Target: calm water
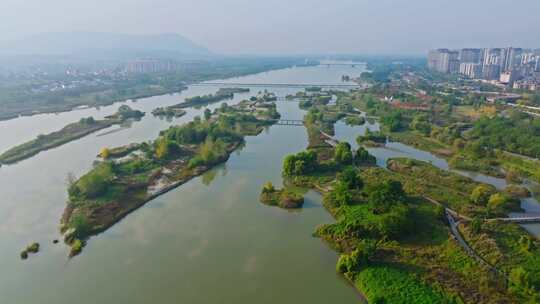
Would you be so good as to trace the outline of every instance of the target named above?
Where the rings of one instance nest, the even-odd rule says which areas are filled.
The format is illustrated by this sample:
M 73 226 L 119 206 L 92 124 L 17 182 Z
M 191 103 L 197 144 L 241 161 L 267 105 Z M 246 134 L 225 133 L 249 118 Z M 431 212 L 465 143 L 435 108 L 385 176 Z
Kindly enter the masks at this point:
M 298 127 L 273 126 L 257 137 L 249 137 L 244 148 L 231 156 L 227 163 L 147 204 L 104 233 L 90 239 L 82 255 L 68 261 L 68 248 L 62 244 L 52 245 L 51 240 L 59 238 L 58 225 L 66 200 L 65 178 L 69 172 L 79 175 L 90 169 L 98 149 L 154 139 L 159 131 L 171 125 L 185 122 L 201 114 L 201 110 L 189 109 L 187 116 L 169 121 L 147 116 L 128 127 L 112 127 L 13 165 L 0 168 L 0 194 L 0 303 L 353 303 L 362 302 L 357 292 L 335 273 L 336 254 L 318 239 L 311 236 L 317 225 L 333 221 L 321 205 L 320 196 L 309 191 L 304 209 L 293 213 L 259 204 L 258 195 L 262 184 L 268 180 L 281 185 L 281 162 L 284 156 L 304 149 L 307 145 L 305 128 Z M 115 112 L 122 102 L 111 106 L 35 116 L 0 122 L 0 151 L 88 116 L 100 118 Z M 363 68 L 341 67 L 311 67 L 286 69 L 229 80 L 256 83 L 290 82 L 305 83 L 341 83 L 341 75 L 357 76 Z M 216 92 L 217 87 L 191 87 L 182 93 L 125 102 L 134 108 L 149 112 L 156 107 L 177 104 L 187 97 Z M 294 102 L 279 102 L 278 107 L 284 118 L 302 119 L 303 113 Z M 32 241 L 41 242 L 41 252 L 25 261 L 18 259 L 19 252 Z M 297 90 L 271 89 L 282 97 Z M 235 103 L 252 94 L 238 94 L 228 103 Z

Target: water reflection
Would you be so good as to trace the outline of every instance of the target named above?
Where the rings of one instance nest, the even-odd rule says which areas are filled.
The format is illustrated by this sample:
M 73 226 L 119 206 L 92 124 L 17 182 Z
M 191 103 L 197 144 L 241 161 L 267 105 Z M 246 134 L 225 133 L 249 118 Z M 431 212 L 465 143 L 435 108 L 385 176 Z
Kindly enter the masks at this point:
M 226 165 L 207 175 L 196 178 L 176 189 L 150 202 L 89 242 L 83 254 L 65 264 L 68 248 L 60 244 L 52 245 L 51 240 L 59 237 L 58 225 L 67 197 L 64 181 L 68 171 L 80 176 L 89 170 L 100 148 L 117 146 L 154 139 L 160 131 L 173 125 L 185 123 L 202 114 L 202 110 L 188 108 L 183 117 L 169 121 L 159 119 L 148 114 L 129 128 L 97 136 L 92 134 L 14 165 L 0 168 L 0 234 L 0 303 L 109 303 L 111 298 L 120 303 L 285 303 L 358 303 L 358 294 L 339 278 L 334 276 L 337 254 L 318 239 L 311 236 L 316 225 L 334 221 L 322 207 L 319 194 L 308 192 L 306 208 L 301 213 L 290 213 L 278 208 L 269 208 L 259 202 L 260 187 L 268 181 L 281 186 L 281 164 L 284 156 L 305 149 L 307 142 L 305 128 L 272 126 L 258 136 L 246 138 L 246 146 L 232 155 Z M 154 108 L 173 105 L 193 96 L 214 93 L 219 87 L 191 87 L 180 93 L 117 103 L 113 105 L 54 114 L 44 114 L 0 122 L 0 151 L 29 140 L 41 133 L 50 133 L 84 117 L 99 119 L 116 112 L 119 106 L 124 104 L 149 114 Z M 264 81 L 274 83 L 294 79 L 298 81 L 341 82 L 341 75 L 360 75 L 362 68 L 295 68 L 249 76 L 242 82 L 249 83 Z M 289 119 L 302 119 L 304 114 L 295 102 L 278 102 L 278 111 Z M 41 242 L 43 250 L 24 263 L 19 260 L 18 251 L 32 241 Z M 299 89 L 281 88 L 268 88 L 279 96 L 296 93 Z M 226 103 L 233 104 L 250 97 L 252 93 L 238 94 Z M 219 107 L 218 103 L 207 106 L 212 110 Z

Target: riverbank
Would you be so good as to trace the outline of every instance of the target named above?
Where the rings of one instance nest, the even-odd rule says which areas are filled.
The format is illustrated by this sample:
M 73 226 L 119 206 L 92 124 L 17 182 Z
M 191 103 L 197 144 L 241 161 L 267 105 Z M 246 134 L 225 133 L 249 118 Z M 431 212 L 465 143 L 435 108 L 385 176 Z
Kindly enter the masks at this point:
M 95 120 L 91 117 L 83 118 L 78 122 L 70 124 L 58 131 L 43 135 L 40 135 L 35 139 L 12 148 L 8 150 L 0 155 L 0 164 L 12 164 L 29 158 L 43 151 L 55 148 L 70 142 L 81 138 L 98 131 L 124 122 L 128 119 L 138 119 L 144 115 L 142 112 L 133 110 L 127 106 L 122 106 L 117 113 L 103 120 Z

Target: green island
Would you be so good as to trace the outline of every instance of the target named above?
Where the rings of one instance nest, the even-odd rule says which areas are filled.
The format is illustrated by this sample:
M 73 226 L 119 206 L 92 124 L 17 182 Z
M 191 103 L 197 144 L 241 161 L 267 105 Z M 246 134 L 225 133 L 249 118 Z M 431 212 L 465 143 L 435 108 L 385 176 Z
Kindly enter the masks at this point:
M 349 116 L 344 119 L 346 120 L 344 120 L 346 124 L 354 126 L 359 126 L 365 124 L 366 121 L 364 117 L 360 116 L 356 116 L 352 115 L 354 116 Z
M 201 96 L 197 96 L 186 98 L 184 102 L 174 106 L 176 108 L 201 107 L 213 103 L 233 98 L 235 93 L 243 93 L 251 91 L 246 88 L 221 88 L 214 94 L 210 94 Z
M 130 145 L 122 148 L 101 150 L 100 154 L 104 161 L 97 162 L 92 170 L 77 179 L 72 176 L 69 180 L 69 199 L 61 221 L 61 228 L 66 243 L 72 246 L 71 256 L 78 254 L 89 237 L 107 229 L 131 212 L 159 195 L 171 190 L 227 160 L 232 152 L 242 146 L 245 136 L 253 136 L 259 134 L 267 126 L 274 124 L 279 117 L 275 104 L 263 101 L 249 101 L 245 100 L 234 106 L 223 104 L 210 115 L 206 115 L 204 120 L 198 117 L 193 121 L 184 125 L 171 127 L 161 133 L 157 139 L 151 142 Z M 114 159 L 119 156 L 123 158 Z
M 20 256 L 22 260 L 26 260 L 29 256 L 29 254 L 34 254 L 38 253 L 40 248 L 40 244 L 35 242 L 26 247 L 22 252 L 21 250 Z
M 58 147 L 67 143 L 83 137 L 99 130 L 107 128 L 113 125 L 120 124 L 129 119 L 140 119 L 145 113 L 132 109 L 126 105 L 122 105 L 115 114 L 107 117 L 103 120 L 95 120 L 93 117 L 83 118 L 79 121 L 68 125 L 58 131 L 43 135 L 40 135 L 36 138 L 30 141 L 14 147 L 8 150 L 0 155 L 0 164 L 12 164 L 29 158 L 43 151 Z
M 445 150 L 454 147 L 421 134 L 418 129 L 425 129 L 423 118 L 407 120 L 409 116 L 391 110 L 391 115 L 373 112 L 368 114 L 381 116 L 382 133 L 367 132 L 357 138 L 360 146 L 355 152 L 349 144 L 332 140 L 334 123 L 352 113 L 350 106 L 361 107 L 356 93 L 338 93 L 337 105 L 315 104 L 310 100 L 300 103 L 301 107 L 308 110 L 304 121 L 309 137 L 307 150 L 284 158 L 282 173 L 288 184 L 313 189 L 323 194 L 323 205 L 337 221 L 333 224 L 326 224 L 317 228 L 315 233 L 341 254 L 335 269 L 341 273 L 372 303 L 535 303 L 539 300 L 540 278 L 537 260 L 540 249 L 538 240 L 517 224 L 499 222 L 498 218 L 506 218 L 509 212 L 521 211 L 519 198 L 529 196 L 530 192 L 523 186 L 511 184 L 503 191 L 455 173 L 440 169 L 427 162 L 404 158 L 388 159 L 387 168 L 374 167 L 375 159 L 362 145 L 376 144 L 384 145 L 387 136 L 402 135 L 414 136 L 414 146 L 443 155 L 448 155 Z M 457 226 L 460 233 L 475 253 L 469 253 L 455 237 L 449 217 L 459 220 Z M 468 127 L 452 126 L 453 130 L 470 131 L 474 124 Z M 408 130 L 412 123 L 416 129 Z M 265 185 L 262 192 L 268 192 Z
M 174 106 L 164 107 L 159 107 L 153 110 L 152 109 L 152 114 L 155 116 L 176 117 L 177 118 L 184 116 L 187 112 L 184 110 L 178 107 L 178 105 L 172 105 Z
M 270 181 L 264 185 L 260 195 L 260 201 L 265 204 L 273 206 L 277 206 L 281 208 L 288 209 L 294 209 L 301 208 L 304 203 L 303 195 L 293 190 L 289 189 L 276 189 Z

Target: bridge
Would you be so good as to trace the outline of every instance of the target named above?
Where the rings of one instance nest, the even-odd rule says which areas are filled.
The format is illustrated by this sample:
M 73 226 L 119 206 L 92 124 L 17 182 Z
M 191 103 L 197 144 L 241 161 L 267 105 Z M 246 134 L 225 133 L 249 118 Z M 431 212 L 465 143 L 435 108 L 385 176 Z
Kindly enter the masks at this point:
M 285 119 L 281 119 L 275 124 L 279 125 L 294 126 L 304 126 L 304 124 L 303 120 L 299 120 Z
M 535 216 L 533 217 L 523 217 L 503 218 L 498 218 L 488 219 L 485 221 L 497 221 L 506 222 L 523 224 L 530 223 L 540 223 L 540 218 L 539 216 Z
M 323 66 L 328 66 L 326 67 L 335 66 L 348 66 L 353 67 L 366 65 L 362 63 L 321 63 L 318 65 Z
M 191 86 L 218 86 L 255 87 L 269 88 L 272 87 L 297 88 L 303 88 L 314 87 L 334 89 L 356 89 L 360 87 L 358 84 L 321 84 L 301 83 L 297 84 L 291 83 L 237 83 L 215 82 L 205 82 L 203 83 L 199 83 L 191 84 Z

